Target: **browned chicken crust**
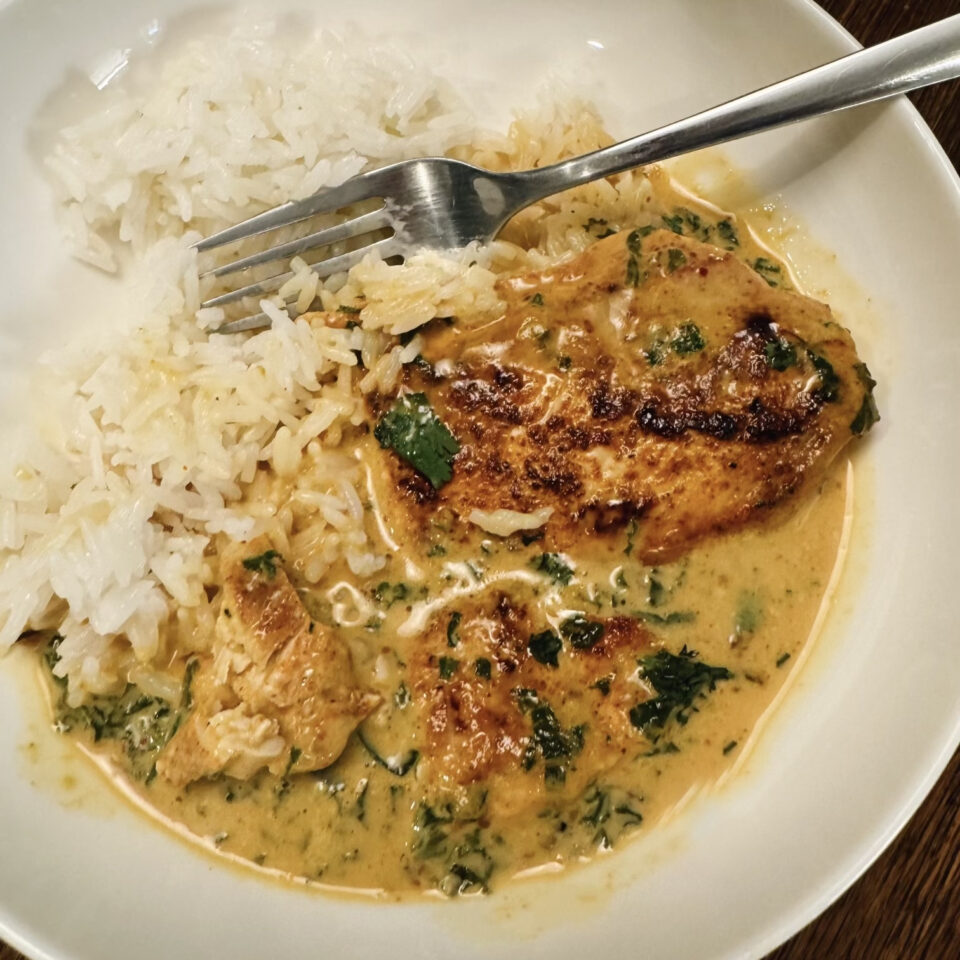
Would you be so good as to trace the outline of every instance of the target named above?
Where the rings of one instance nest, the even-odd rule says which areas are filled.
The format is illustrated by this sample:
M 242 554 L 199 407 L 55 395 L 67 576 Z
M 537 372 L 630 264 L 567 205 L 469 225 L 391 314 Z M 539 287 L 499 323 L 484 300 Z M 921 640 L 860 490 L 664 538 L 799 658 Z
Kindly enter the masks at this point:
M 629 709 L 650 695 L 636 680 L 638 658 L 651 652 L 655 640 L 636 619 L 628 617 L 596 618 L 589 622 L 603 633 L 590 648 L 576 649 L 568 640 L 555 657 L 556 665 L 538 661 L 530 651 L 531 637 L 550 626 L 505 591 L 488 591 L 486 595 L 462 606 L 456 623 L 457 646 L 449 647 L 449 611 L 437 617 L 423 635 L 417 659 L 410 665 L 414 699 L 419 704 L 423 727 L 419 741 L 424 745 L 418 779 L 432 795 L 465 798 L 474 785 L 483 788 L 487 813 L 509 817 L 549 799 L 577 796 L 592 780 L 646 740 L 629 722 Z M 535 730 L 552 729 L 554 749 L 540 750 Z
M 566 549 L 586 535 L 616 532 L 636 520 L 636 554 L 647 564 L 672 559 L 705 537 L 768 515 L 769 509 L 819 477 L 848 441 L 866 393 L 853 341 L 824 304 L 787 290 L 774 288 L 733 254 L 666 230 L 611 236 L 557 268 L 501 281 L 499 291 L 507 306 L 503 318 L 481 327 L 438 322 L 425 336 L 424 361 L 407 368 L 405 388 L 423 393 L 460 444 L 451 481 L 438 489 L 387 450 L 382 453 L 414 527 L 422 527 L 444 506 L 466 519 L 474 509 L 528 512 L 548 506 L 555 509 L 545 528 L 548 545 Z M 392 399 L 374 398 L 375 414 L 388 409 Z
M 222 771 L 244 779 L 265 766 L 275 774 L 304 772 L 328 767 L 343 751 L 353 730 L 380 702 L 379 696 L 358 686 L 347 646 L 335 632 L 311 619 L 266 538 L 243 544 L 232 544 L 220 559 L 224 585 L 221 610 L 217 623 L 213 658 L 201 666 L 193 687 L 194 710 L 158 759 L 157 772 L 178 786 Z

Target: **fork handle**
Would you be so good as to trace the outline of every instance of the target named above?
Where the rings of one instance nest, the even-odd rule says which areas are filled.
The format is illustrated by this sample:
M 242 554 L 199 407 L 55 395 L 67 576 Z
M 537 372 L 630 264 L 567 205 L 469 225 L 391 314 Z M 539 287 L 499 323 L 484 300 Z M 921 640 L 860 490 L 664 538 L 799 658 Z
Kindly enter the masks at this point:
M 875 46 L 854 53 L 652 131 L 580 157 L 521 174 L 522 188 L 530 191 L 525 203 L 622 171 L 795 122 L 904 93 L 960 76 L 960 13 Z

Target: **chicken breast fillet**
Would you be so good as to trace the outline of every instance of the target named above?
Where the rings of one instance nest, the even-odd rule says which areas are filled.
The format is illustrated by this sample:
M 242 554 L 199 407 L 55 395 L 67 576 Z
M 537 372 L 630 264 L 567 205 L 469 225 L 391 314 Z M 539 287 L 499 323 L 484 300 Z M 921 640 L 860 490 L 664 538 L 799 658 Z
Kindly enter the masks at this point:
M 629 709 L 648 694 L 636 681 L 638 658 L 653 651 L 656 639 L 632 617 L 577 618 L 565 639 L 508 591 L 492 590 L 435 619 L 421 638 L 418 655 L 411 665 L 414 698 L 421 711 L 423 753 L 417 778 L 433 797 L 463 798 L 475 784 L 483 789 L 487 813 L 510 817 L 545 801 L 578 795 L 592 780 L 647 741 L 629 721 Z M 451 632 L 456 634 L 456 647 L 450 648 Z
M 381 701 L 377 695 L 358 686 L 347 647 L 335 632 L 312 620 L 281 566 L 282 560 L 264 537 L 246 544 L 233 544 L 221 557 L 223 594 L 212 659 L 201 666 L 192 688 L 193 711 L 157 760 L 157 771 L 177 786 L 221 772 L 245 779 L 263 767 L 277 774 L 304 772 L 328 767 L 342 753 L 353 730 Z
M 666 230 L 643 230 L 602 239 L 576 258 L 553 269 L 501 281 L 499 293 L 507 304 L 502 318 L 482 326 L 437 323 L 426 333 L 421 362 L 406 367 L 404 390 L 422 394 L 459 443 L 451 481 L 435 489 L 427 479 L 389 451 L 383 451 L 392 486 L 415 531 L 445 507 L 464 520 L 474 511 L 554 509 L 545 528 L 548 544 L 563 550 L 587 536 L 607 534 L 635 524 L 637 555 L 648 564 L 672 559 L 705 537 L 763 517 L 802 486 L 814 482 L 862 426 L 872 384 L 847 330 L 836 322 L 826 304 L 774 286 L 731 253 Z M 391 409 L 392 396 L 372 400 L 377 417 Z

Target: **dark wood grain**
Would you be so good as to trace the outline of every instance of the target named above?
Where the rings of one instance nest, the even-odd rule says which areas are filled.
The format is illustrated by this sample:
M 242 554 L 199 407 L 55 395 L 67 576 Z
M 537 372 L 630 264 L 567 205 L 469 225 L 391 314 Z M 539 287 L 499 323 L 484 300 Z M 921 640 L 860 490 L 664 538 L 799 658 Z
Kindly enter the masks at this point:
M 768 956 L 767 960 L 946 960 L 960 956 L 960 757 L 958 753 L 916 815 L 872 868 L 828 910 L 787 943 Z M 821 5 L 867 46 L 960 11 L 960 0 L 821 0 Z M 954 166 L 960 169 L 960 81 L 921 91 L 911 97 L 944 147 Z M 0 960 L 24 960 L 18 952 L 0 943 Z
M 950 960 L 960 956 L 960 756 L 958 752 L 928 798 L 897 839 L 870 870 L 828 910 L 787 943 L 769 955 L 768 960 Z M 845 26 L 864 46 L 874 44 L 947 16 L 960 13 L 960 0 L 820 0 L 822 6 Z M 960 81 L 954 81 L 910 96 L 935 133 L 956 168 L 960 170 Z

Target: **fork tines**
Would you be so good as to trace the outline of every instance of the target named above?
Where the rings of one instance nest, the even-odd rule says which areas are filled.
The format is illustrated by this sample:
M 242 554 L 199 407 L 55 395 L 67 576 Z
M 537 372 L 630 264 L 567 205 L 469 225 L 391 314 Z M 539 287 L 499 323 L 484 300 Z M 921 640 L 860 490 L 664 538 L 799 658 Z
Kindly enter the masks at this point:
M 287 202 L 201 240 L 194 246 L 200 253 L 296 224 L 319 214 L 331 213 L 359 202 L 376 199 L 380 169 L 353 178 L 336 187 L 328 188 L 301 200 Z M 342 222 L 215 267 L 203 273 L 201 277 L 221 277 L 279 260 L 286 260 L 309 251 L 389 229 L 391 222 L 387 203 L 382 201 L 379 207 Z M 377 250 L 385 258 L 400 252 L 392 234 L 356 249 L 318 261 L 310 266 L 322 279 L 350 269 L 372 250 Z M 202 308 L 218 307 L 250 297 L 268 295 L 282 287 L 295 273 L 285 271 L 207 299 L 201 304 Z M 269 318 L 263 313 L 225 323 L 213 332 L 232 333 L 269 325 Z

